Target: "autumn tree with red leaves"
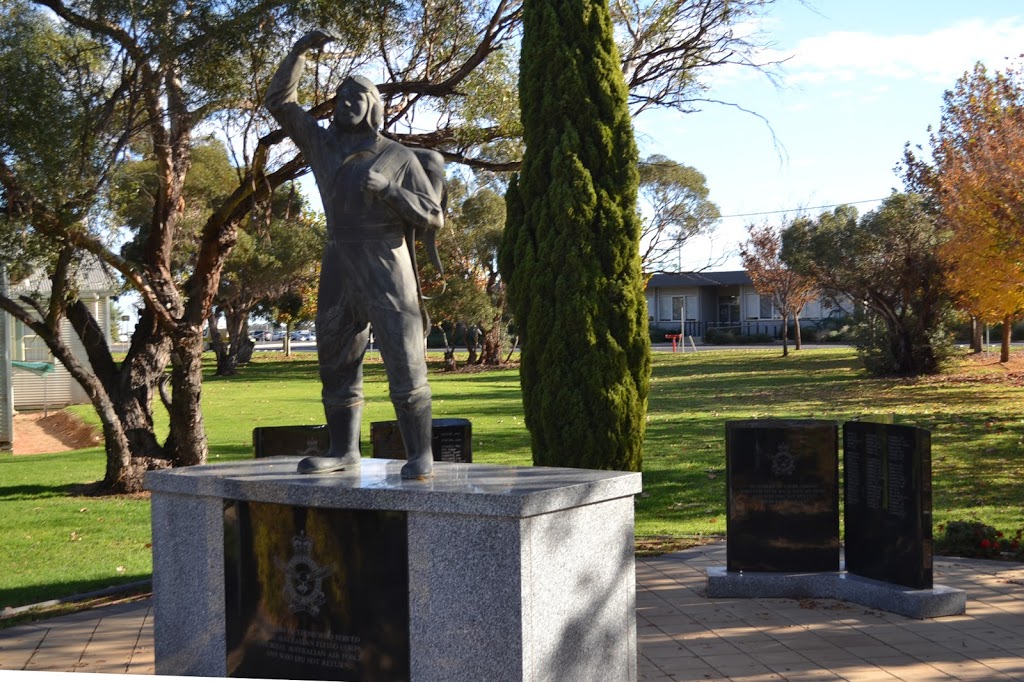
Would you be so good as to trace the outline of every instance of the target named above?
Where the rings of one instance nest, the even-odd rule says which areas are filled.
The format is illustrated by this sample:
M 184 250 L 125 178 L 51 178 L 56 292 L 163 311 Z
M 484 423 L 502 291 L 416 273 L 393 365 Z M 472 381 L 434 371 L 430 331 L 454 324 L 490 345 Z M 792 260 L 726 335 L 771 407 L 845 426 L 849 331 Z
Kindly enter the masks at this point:
M 800 350 L 802 345 L 799 321 L 799 315 L 805 305 L 816 297 L 816 287 L 811 279 L 792 270 L 783 261 L 781 255 L 782 243 L 781 228 L 767 224 L 747 226 L 749 239 L 740 246 L 740 253 L 744 266 L 759 294 L 769 296 L 782 317 L 783 356 L 789 355 L 788 338 L 788 321 L 791 316 L 794 321 L 796 350 Z

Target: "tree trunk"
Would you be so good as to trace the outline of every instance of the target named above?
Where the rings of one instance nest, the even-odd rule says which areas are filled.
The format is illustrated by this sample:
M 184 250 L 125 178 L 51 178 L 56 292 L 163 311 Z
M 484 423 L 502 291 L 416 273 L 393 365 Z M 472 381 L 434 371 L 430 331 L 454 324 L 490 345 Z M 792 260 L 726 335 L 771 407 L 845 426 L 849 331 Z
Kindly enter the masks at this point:
M 782 320 L 782 330 L 783 352 L 783 357 L 787 357 L 789 353 L 788 342 L 788 314 L 784 314 Z
M 983 324 L 979 318 L 972 316 L 971 319 L 971 341 L 970 345 L 972 353 L 978 354 L 983 352 Z
M 481 357 L 482 364 L 493 366 L 499 366 L 501 363 L 501 346 L 502 336 L 501 315 L 492 320 L 491 328 L 484 331 L 483 344 L 483 351 Z
M 466 345 L 468 350 L 467 365 L 472 365 L 479 364 L 482 359 L 479 354 L 480 346 L 480 339 L 481 335 L 479 326 L 474 324 L 466 327 L 464 335 Z
M 105 441 L 106 465 L 103 485 L 106 490 L 121 493 L 141 491 L 144 471 L 167 467 L 166 454 L 155 437 L 153 417 L 153 388 L 163 376 L 168 360 L 169 339 L 158 334 L 151 315 L 144 311 L 133 335 L 132 345 L 125 360 L 118 366 L 113 360 L 103 332 L 87 307 L 78 300 L 67 308 L 68 319 L 85 349 L 91 370 L 69 351 L 65 354 L 59 338 L 46 341 L 56 356 L 84 389 L 100 418 Z
M 794 314 L 793 317 L 794 321 L 795 341 L 795 350 L 800 351 L 802 348 L 802 339 L 799 316 L 798 314 Z
M 237 350 L 237 364 L 241 366 L 247 365 L 251 361 L 255 346 L 255 342 L 250 339 L 247 330 L 239 341 L 239 346 Z
M 283 340 L 283 350 L 286 357 L 291 357 L 292 352 L 291 349 L 291 342 L 292 322 L 289 320 L 286 324 L 285 333 Z
M 1010 315 L 1003 318 L 1002 331 L 1002 338 L 1000 358 L 1000 363 L 1007 363 L 1010 359 L 1010 355 L 1012 335 L 1012 321 Z
M 232 355 L 230 345 L 218 328 L 218 321 L 222 312 L 218 309 L 216 313 L 212 311 L 207 320 L 212 349 L 216 360 L 215 376 L 230 376 L 236 374 L 236 357 Z
M 166 447 L 174 466 L 188 466 L 206 463 L 208 448 L 201 409 L 203 333 L 201 324 L 182 326 L 177 336 L 171 356 L 172 368 L 171 379 L 172 391 L 170 411 L 170 433 Z

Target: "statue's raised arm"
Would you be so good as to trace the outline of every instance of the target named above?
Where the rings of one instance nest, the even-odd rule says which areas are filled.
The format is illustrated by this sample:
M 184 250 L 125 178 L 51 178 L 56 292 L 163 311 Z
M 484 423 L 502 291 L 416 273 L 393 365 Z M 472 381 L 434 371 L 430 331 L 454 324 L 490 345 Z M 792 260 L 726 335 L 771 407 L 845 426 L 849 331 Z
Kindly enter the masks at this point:
M 315 128 L 319 128 L 314 117 L 305 111 L 297 102 L 297 91 L 306 60 L 305 55 L 310 49 L 322 49 L 327 43 L 337 40 L 335 35 L 325 29 L 316 29 L 301 37 L 282 61 L 271 80 L 264 98 L 264 104 L 285 131 L 296 143 L 302 151 L 306 151 L 305 147 L 314 143 Z

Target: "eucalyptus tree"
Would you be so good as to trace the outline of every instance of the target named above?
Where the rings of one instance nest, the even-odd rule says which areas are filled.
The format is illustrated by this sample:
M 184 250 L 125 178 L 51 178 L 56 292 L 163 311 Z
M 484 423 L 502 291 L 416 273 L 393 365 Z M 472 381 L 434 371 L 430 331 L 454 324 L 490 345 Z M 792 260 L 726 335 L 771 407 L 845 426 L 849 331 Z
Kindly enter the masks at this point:
M 693 167 L 679 163 L 657 153 L 641 161 L 639 165 L 640 197 L 650 211 L 642 217 L 641 258 L 645 272 L 671 270 L 673 260 L 686 243 L 697 236 L 709 234 L 720 218 L 720 210 L 710 199 L 705 176 Z
M 14 298 L 0 297 L 0 307 L 34 331 L 83 388 L 100 416 L 108 454 L 105 480 L 115 488 L 133 477 L 133 462 L 148 461 L 159 452 L 148 410 L 156 383 L 129 359 L 117 367 L 111 358 L 106 337 L 90 311 L 77 297 L 80 267 L 96 265 L 86 251 L 101 251 L 111 236 L 97 211 L 98 201 L 131 135 L 137 130 L 143 113 L 140 101 L 130 95 L 137 75 L 128 55 L 68 24 L 53 21 L 47 13 L 22 2 L 4 2 L 0 7 L 0 227 L 0 256 L 16 282 L 41 269 L 47 273 L 50 285 Z M 66 319 L 72 324 L 87 350 L 89 363 L 74 354 L 61 331 Z M 166 364 L 167 343 L 152 345 L 152 355 Z
M 866 308 L 867 318 L 858 330 L 856 344 L 867 369 L 878 375 L 917 375 L 937 372 L 950 353 L 946 324 L 950 310 L 950 299 L 944 285 L 947 270 L 939 254 L 945 237 L 934 212 L 920 195 L 893 193 L 876 209 L 859 218 L 855 207 L 844 205 L 822 214 L 816 220 L 797 218 L 783 230 L 781 255 L 785 265 L 798 273 L 810 277 L 823 292 L 835 299 L 844 298 Z

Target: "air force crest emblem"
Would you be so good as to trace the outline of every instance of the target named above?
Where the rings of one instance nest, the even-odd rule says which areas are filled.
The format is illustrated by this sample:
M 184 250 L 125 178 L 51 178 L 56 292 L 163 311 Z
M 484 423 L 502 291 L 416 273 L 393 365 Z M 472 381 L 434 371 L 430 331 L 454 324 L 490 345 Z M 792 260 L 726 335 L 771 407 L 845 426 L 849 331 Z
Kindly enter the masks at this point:
M 294 554 L 287 563 L 278 562 L 279 566 L 285 571 L 284 592 L 289 601 L 289 608 L 292 613 L 305 612 L 313 616 L 319 615 L 320 607 L 327 601 L 323 588 L 323 580 L 333 572 L 333 567 L 329 566 L 320 567 L 314 560 L 311 554 L 313 542 L 302 531 L 292 539 Z

